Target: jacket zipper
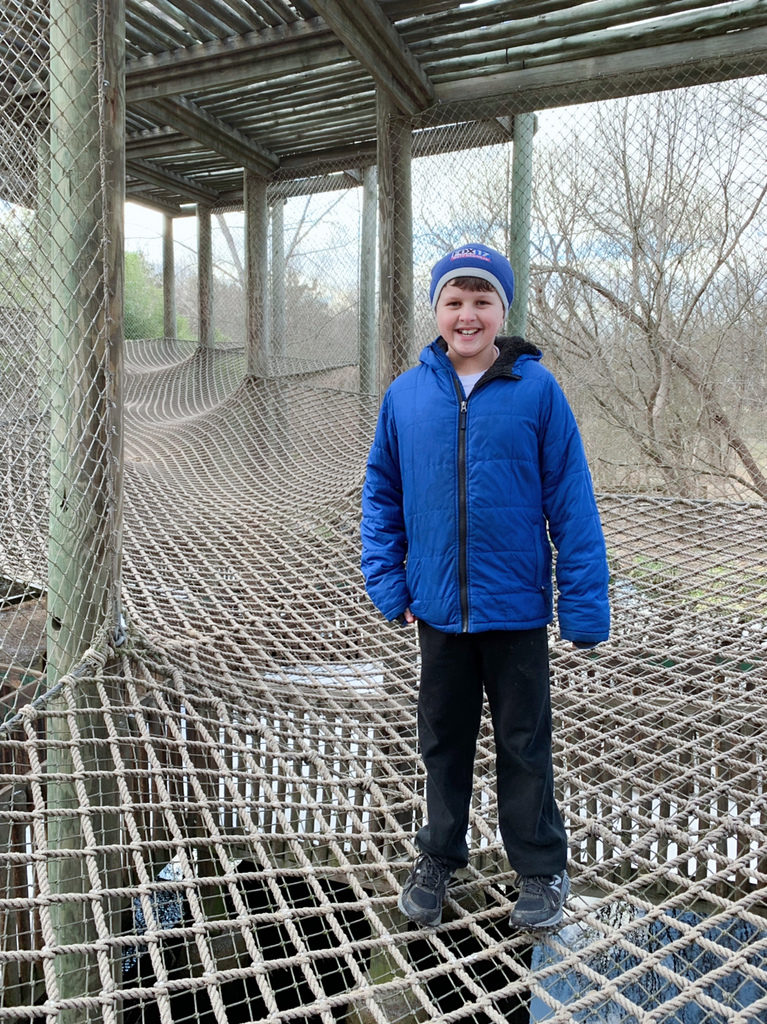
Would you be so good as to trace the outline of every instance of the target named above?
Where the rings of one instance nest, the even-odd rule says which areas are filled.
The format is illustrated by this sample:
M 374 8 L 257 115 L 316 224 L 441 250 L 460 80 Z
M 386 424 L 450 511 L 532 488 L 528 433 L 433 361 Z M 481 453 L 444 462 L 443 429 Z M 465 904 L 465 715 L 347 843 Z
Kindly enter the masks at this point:
M 459 538 L 459 594 L 461 614 L 461 631 L 465 633 L 469 632 L 468 559 L 468 539 L 467 472 L 466 459 L 467 399 L 464 395 L 458 376 L 453 373 L 453 381 L 459 404 L 458 458 Z M 504 370 L 491 376 L 504 376 L 517 380 L 521 377 L 509 370 Z M 493 377 L 483 377 L 475 386 L 471 393 L 472 394 Z
M 466 469 L 466 438 L 467 400 L 463 395 L 461 385 L 457 377 L 454 377 L 455 388 L 460 404 L 458 442 L 458 478 L 459 520 L 459 595 L 461 612 L 462 632 L 469 632 L 468 571 L 467 540 L 467 492 Z

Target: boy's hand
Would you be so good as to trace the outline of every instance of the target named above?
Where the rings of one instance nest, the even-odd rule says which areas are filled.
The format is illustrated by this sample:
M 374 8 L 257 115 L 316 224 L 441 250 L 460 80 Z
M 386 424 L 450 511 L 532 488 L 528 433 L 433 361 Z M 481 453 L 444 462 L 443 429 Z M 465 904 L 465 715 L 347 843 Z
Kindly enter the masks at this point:
M 415 623 L 416 619 L 408 606 L 401 615 L 397 617 L 397 621 L 403 626 L 411 625 Z

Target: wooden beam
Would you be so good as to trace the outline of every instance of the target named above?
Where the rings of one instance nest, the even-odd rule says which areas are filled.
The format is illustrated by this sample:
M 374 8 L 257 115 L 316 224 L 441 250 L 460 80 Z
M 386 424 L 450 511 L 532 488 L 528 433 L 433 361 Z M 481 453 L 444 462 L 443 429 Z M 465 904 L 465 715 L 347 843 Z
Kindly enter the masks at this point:
M 434 88 L 422 68 L 375 0 L 312 0 L 313 6 L 354 57 L 364 66 L 379 88 L 383 89 L 402 113 L 413 114 L 432 105 L 434 98 Z
M 284 217 L 285 198 L 277 198 L 271 205 L 271 328 L 270 332 L 271 350 L 275 356 L 285 357 L 287 345 L 286 266 Z
M 148 55 L 128 62 L 126 94 L 129 105 L 157 98 L 260 82 L 328 67 L 348 59 L 348 52 L 320 18 L 315 18 L 246 34 L 238 37 L 181 48 L 157 55 Z
M 546 108 L 665 89 L 708 83 L 767 72 L 767 28 L 759 27 L 716 36 L 630 50 L 620 53 L 524 67 L 499 74 L 457 79 L 434 86 L 438 105 L 444 104 L 457 117 L 465 116 L 488 117 L 508 110 L 509 99 L 518 109 L 529 110 Z M 432 123 L 432 111 L 424 122 Z
M 374 165 L 365 169 L 363 177 L 362 219 L 360 238 L 358 356 L 360 393 L 364 395 L 377 395 L 377 365 L 375 299 L 376 271 L 376 244 L 377 172 Z
M 220 197 L 218 192 L 196 182 L 190 178 L 164 169 L 154 164 L 144 160 L 128 159 L 126 163 L 126 170 L 129 175 L 176 194 L 190 202 L 201 202 L 209 206 L 216 206 Z
M 279 167 L 279 159 L 275 154 L 251 140 L 237 130 L 211 115 L 189 100 L 180 98 L 173 100 L 166 99 L 146 102 L 138 106 L 153 121 L 164 124 L 189 137 L 202 146 L 211 149 L 227 158 L 235 165 L 264 176 L 269 176 Z
M 163 221 L 163 273 L 162 277 L 163 285 L 163 334 L 166 339 L 175 339 L 178 335 L 175 290 L 175 271 L 173 225 L 173 218 L 166 214 Z
M 46 974 L 48 1001 L 67 1000 L 71 1005 L 51 1011 L 60 1024 L 120 1024 L 119 1003 L 108 998 L 100 1005 L 79 1008 L 76 1001 L 104 993 L 108 978 L 114 991 L 122 983 L 120 950 L 85 953 L 114 933 L 126 904 L 104 894 L 115 888 L 119 871 L 120 803 L 103 712 L 104 703 L 83 657 L 108 626 L 113 635 L 118 625 L 120 585 L 122 446 L 121 424 L 124 149 L 124 3 L 116 0 L 101 11 L 97 0 L 52 0 L 50 7 L 51 310 L 49 375 L 51 393 L 47 680 L 50 698 L 46 704 L 47 844 L 51 856 L 37 867 L 39 888 L 51 897 L 40 911 L 42 931 L 55 952 Z M 106 700 L 113 710 L 121 704 L 115 687 L 105 678 Z M 81 675 L 78 685 L 70 685 L 72 673 Z
M 409 349 L 413 335 L 413 268 L 411 170 L 411 133 L 409 121 L 397 115 L 389 96 L 380 91 L 378 109 L 378 164 L 379 236 L 379 314 L 378 385 L 380 396 L 395 377 L 408 367 Z
M 536 115 L 531 112 L 515 115 L 514 124 L 509 251 L 508 256 L 514 272 L 515 282 L 515 292 L 513 301 L 507 317 L 507 333 L 525 338 L 527 327 L 529 284 L 532 192 L 533 188 L 533 141 L 536 128 Z
M 147 184 L 135 184 L 126 188 L 126 197 L 129 201 L 167 215 L 173 217 L 185 215 L 186 211 L 179 205 L 170 201 L 164 201 L 157 197 L 146 194 L 150 186 Z
M 248 377 L 263 377 L 269 372 L 270 364 L 268 338 L 265 331 L 268 294 L 268 226 L 267 183 L 263 178 L 248 172 L 244 176 L 244 188 L 247 294 L 246 319 L 246 373 Z
M 200 204 L 197 211 L 198 229 L 198 343 L 201 348 L 212 348 L 214 339 L 213 318 L 213 266 L 211 209 Z

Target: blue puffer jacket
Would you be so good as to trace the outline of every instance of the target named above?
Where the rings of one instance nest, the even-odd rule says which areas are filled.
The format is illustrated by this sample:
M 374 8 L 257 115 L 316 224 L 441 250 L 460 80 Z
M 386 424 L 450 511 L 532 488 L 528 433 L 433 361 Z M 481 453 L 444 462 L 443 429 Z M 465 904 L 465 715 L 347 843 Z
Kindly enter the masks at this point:
M 587 463 L 576 422 L 560 386 L 540 362 L 541 351 L 519 338 L 497 338 L 500 354 L 466 400 L 441 338 L 422 350 L 419 365 L 395 379 L 384 397 L 368 462 L 362 502 L 362 570 L 371 599 L 386 618 L 395 619 L 409 606 L 416 617 L 445 632 L 530 629 L 549 623 L 553 617 L 551 538 L 557 550 L 558 614 L 562 638 L 590 644 L 606 640 L 609 634 L 608 575 L 604 540 Z

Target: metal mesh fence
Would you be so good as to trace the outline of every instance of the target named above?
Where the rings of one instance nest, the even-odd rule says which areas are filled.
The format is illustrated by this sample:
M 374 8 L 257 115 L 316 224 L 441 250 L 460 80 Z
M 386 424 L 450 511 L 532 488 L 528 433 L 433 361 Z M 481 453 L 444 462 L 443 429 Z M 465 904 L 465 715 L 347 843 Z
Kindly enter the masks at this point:
M 558 796 L 569 831 L 574 892 L 565 927 L 551 935 L 518 934 L 507 923 L 517 886 L 497 835 L 493 738 L 485 727 L 477 751 L 470 862 L 449 892 L 444 923 L 435 930 L 411 930 L 397 911 L 397 892 L 424 809 L 424 777 L 415 742 L 416 647 L 411 633 L 381 622 L 364 595 L 358 571 L 358 496 L 378 401 L 363 384 L 370 253 L 362 172 L 332 190 L 308 192 L 306 182 L 271 182 L 269 359 L 264 377 L 245 379 L 242 215 L 213 210 L 214 345 L 198 347 L 192 242 L 175 243 L 179 337 L 142 339 L 127 321 L 123 388 L 117 356 L 122 333 L 110 307 L 110 152 L 104 137 L 103 25 L 67 21 L 67 10 L 50 11 L 53 51 L 70 55 L 50 73 L 50 115 L 39 88 L 45 22 L 19 6 L 3 52 L 3 182 L 0 334 L 3 485 L 0 524 L 3 729 L 0 733 L 0 1020 L 215 1022 L 650 1021 L 755 1024 L 767 1011 L 765 784 L 765 427 L 765 79 L 756 78 L 615 100 L 554 109 L 541 102 L 536 125 L 510 105 L 471 125 L 459 107 L 449 125 L 421 117 L 413 137 L 412 232 L 394 239 L 402 262 L 412 267 L 415 301 L 406 363 L 434 333 L 424 291 L 431 262 L 454 243 L 481 239 L 510 252 L 527 241 L 519 211 L 530 207 L 529 295 L 509 319 L 540 346 L 577 412 L 598 487 L 612 569 L 613 639 L 592 653 L 574 652 L 551 635 Z M 119 631 L 116 584 L 121 577 L 127 636 Z M 139 281 L 158 277 L 151 246 Z M 125 452 L 117 447 L 120 407 L 125 413 Z

